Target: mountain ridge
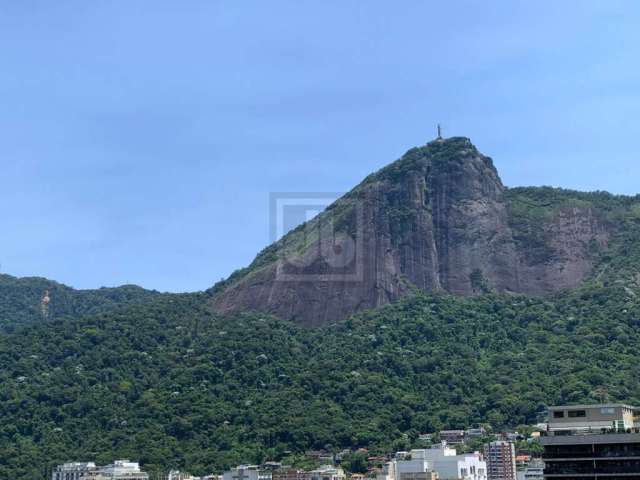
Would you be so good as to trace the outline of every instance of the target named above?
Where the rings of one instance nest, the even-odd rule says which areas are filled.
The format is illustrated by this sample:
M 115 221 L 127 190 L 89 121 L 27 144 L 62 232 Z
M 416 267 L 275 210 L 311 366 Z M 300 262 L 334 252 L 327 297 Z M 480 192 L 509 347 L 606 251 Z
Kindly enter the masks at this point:
M 638 206 L 638 197 L 620 197 L 567 191 L 551 191 L 553 201 L 540 205 L 531 187 L 508 188 L 503 185 L 491 158 L 484 155 L 465 137 L 452 137 L 410 149 L 400 159 L 373 173 L 311 221 L 298 227 L 261 252 L 252 263 L 209 291 L 212 295 L 211 308 L 220 313 L 248 310 L 263 311 L 310 327 L 345 318 L 356 312 L 389 303 L 415 290 L 473 295 L 489 290 L 530 295 L 541 295 L 575 287 L 589 275 L 598 259 L 620 227 L 606 203 L 628 204 L 624 209 Z M 362 274 L 356 282 L 349 281 L 347 273 L 338 270 L 328 282 L 319 277 L 331 272 L 325 251 L 353 249 L 359 238 L 361 255 L 353 261 Z M 544 186 L 538 192 L 550 193 Z

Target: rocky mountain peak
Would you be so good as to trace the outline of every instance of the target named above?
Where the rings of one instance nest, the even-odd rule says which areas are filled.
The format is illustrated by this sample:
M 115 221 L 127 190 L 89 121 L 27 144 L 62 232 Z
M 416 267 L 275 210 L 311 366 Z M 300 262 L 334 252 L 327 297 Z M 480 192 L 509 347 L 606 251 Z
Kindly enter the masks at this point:
M 213 290 L 212 308 L 217 311 L 255 310 L 267 312 L 311 326 L 341 319 L 357 311 L 386 304 L 415 290 L 472 295 L 490 290 L 531 294 L 539 294 L 574 286 L 589 272 L 592 264 L 589 244 L 605 245 L 609 235 L 608 227 L 596 211 L 587 207 L 569 210 L 561 208 L 548 210 L 549 215 L 536 225 L 524 224 L 521 217 L 514 218 L 514 209 L 491 158 L 484 155 L 465 136 L 433 140 L 423 146 L 410 149 L 401 158 L 369 176 L 315 219 L 293 231 L 259 255 L 251 266 Z M 546 256 L 532 257 L 521 228 L 537 228 Z

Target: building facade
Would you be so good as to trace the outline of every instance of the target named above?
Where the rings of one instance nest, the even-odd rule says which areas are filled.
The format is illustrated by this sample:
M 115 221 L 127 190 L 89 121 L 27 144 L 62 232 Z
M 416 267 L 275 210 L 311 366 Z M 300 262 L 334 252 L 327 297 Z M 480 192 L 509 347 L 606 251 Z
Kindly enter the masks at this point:
M 549 416 L 547 430 L 550 432 L 570 432 L 599 433 L 603 431 L 614 431 L 623 432 L 634 428 L 634 414 L 637 410 L 635 407 L 623 404 L 599 404 L 595 405 L 555 406 L 549 408 Z
M 469 454 L 457 455 L 456 450 L 448 447 L 443 443 L 433 448 L 412 450 L 398 457 L 405 459 L 394 459 L 386 465 L 382 473 L 378 476 L 378 480 L 430 480 L 435 476 L 440 480 L 486 480 L 486 464 L 481 459 L 479 454 Z
M 138 463 L 127 460 L 116 460 L 113 464 L 102 466 L 98 466 L 93 462 L 70 462 L 56 467 L 53 472 L 52 480 L 149 480 L 148 474 L 141 470 Z
M 52 480 L 84 480 L 92 478 L 91 475 L 94 475 L 96 471 L 96 465 L 92 462 L 68 462 L 54 468 L 52 476 Z
M 544 471 L 544 480 L 566 480 L 572 478 L 588 480 L 604 479 L 609 480 L 640 480 L 640 433 L 634 425 L 634 415 L 637 419 L 637 409 L 626 404 L 599 404 L 549 407 L 548 430 L 541 436 L 540 441 L 544 448 L 543 459 L 545 464 Z
M 117 460 L 112 464 L 97 468 L 96 480 L 148 480 L 149 478 L 148 474 L 140 469 L 139 463 L 135 462 L 131 462 L 128 460 Z
M 501 441 L 494 441 L 486 445 L 484 451 L 484 457 L 487 467 L 487 474 L 488 480 L 516 480 L 517 476 L 516 469 L 516 461 L 515 448 L 513 442 Z
M 223 480 L 272 480 L 272 470 L 265 470 L 256 465 L 240 465 L 223 473 Z

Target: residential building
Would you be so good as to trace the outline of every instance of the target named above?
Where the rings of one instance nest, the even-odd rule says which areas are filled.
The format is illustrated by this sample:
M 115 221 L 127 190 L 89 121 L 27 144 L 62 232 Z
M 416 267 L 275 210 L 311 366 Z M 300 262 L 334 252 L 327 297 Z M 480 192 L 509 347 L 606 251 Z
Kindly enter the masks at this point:
M 382 473 L 378 475 L 378 480 L 431 480 L 435 476 L 441 480 L 486 480 L 486 463 L 480 459 L 480 454 L 471 454 L 457 455 L 456 450 L 448 447 L 443 443 L 433 448 L 411 450 L 404 460 L 395 459 L 388 463 Z
M 269 470 L 264 470 L 256 465 L 240 465 L 223 473 L 223 480 L 272 480 L 272 472 Z
M 480 427 L 476 428 L 471 428 L 466 430 L 465 433 L 465 438 L 470 438 L 468 439 L 476 438 L 480 438 L 486 435 L 486 432 L 484 428 Z
M 96 471 L 96 466 L 94 462 L 69 462 L 56 466 L 52 475 L 52 480 L 83 480 L 92 478 L 91 475 L 94 475 Z
M 487 474 L 488 480 L 516 480 L 516 461 L 515 448 L 513 442 L 501 441 L 494 441 L 486 445 L 484 451 L 484 457 L 487 467 Z
M 452 445 L 464 443 L 465 437 L 465 430 L 443 430 L 439 432 L 440 440 Z
M 598 404 L 594 405 L 556 406 L 549 407 L 549 415 L 547 431 L 552 432 L 591 432 L 598 433 L 604 431 L 612 431 L 623 432 L 634 428 L 634 413 L 637 409 L 631 406 L 623 404 Z
M 544 480 L 543 474 L 544 464 L 541 459 L 533 459 L 526 467 L 523 471 L 517 472 L 518 476 L 518 480 Z
M 98 467 L 95 477 L 96 480 L 148 480 L 149 478 L 148 474 L 140 469 L 139 463 L 135 462 L 131 462 L 128 460 L 117 460 L 112 464 L 100 467 Z
M 310 476 L 310 480 L 345 480 L 346 476 L 342 468 L 335 467 L 331 465 L 324 465 L 317 469 L 309 472 Z
M 625 479 L 630 480 L 640 480 L 640 434 L 633 426 L 633 413 L 635 408 L 622 404 L 603 404 L 554 407 L 549 408 L 549 429 L 539 440 L 544 448 L 544 480 L 565 480 L 573 478 L 588 480 L 604 479 L 611 480 Z
M 448 447 L 444 442 L 431 448 L 411 451 L 412 458 L 421 458 L 427 461 L 432 470 L 437 473 L 440 480 L 487 480 L 487 468 L 485 463 L 478 452 L 458 455 L 455 449 Z
M 284 467 L 279 469 L 273 470 L 272 475 L 272 480 L 311 480 L 311 476 L 310 472 L 302 470 L 289 467 Z

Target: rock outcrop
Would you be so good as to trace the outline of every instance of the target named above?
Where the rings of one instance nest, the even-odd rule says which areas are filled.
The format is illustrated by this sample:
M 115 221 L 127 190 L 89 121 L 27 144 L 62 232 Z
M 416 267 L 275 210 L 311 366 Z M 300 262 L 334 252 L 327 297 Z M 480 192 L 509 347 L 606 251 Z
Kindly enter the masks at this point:
M 369 177 L 313 220 L 291 232 L 261 253 L 251 265 L 212 290 L 211 308 L 219 312 L 252 310 L 266 312 L 310 326 L 338 320 L 358 311 L 386 304 L 416 289 L 465 295 L 479 294 L 489 290 L 538 295 L 577 285 L 591 270 L 595 251 L 606 246 L 612 229 L 599 212 L 587 203 L 552 205 L 529 204 L 504 187 L 490 158 L 483 155 L 465 137 L 432 141 L 423 147 L 411 149 L 402 158 Z M 538 216 L 528 215 L 528 209 L 536 210 Z

